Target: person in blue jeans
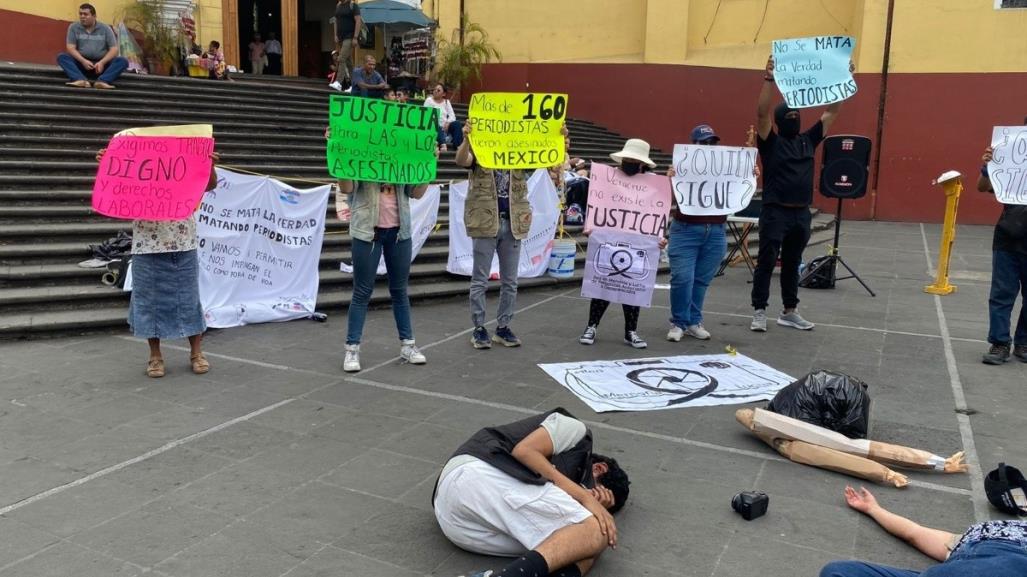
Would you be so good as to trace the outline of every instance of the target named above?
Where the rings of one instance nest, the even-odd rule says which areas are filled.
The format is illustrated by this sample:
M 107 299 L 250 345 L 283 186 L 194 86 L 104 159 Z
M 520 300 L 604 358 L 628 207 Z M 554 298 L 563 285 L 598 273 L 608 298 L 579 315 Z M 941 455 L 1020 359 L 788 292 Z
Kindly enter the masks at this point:
M 349 231 L 352 241 L 353 291 L 348 312 L 348 324 L 343 369 L 347 372 L 361 371 L 359 355 L 363 329 L 380 259 L 384 254 L 394 317 L 401 342 L 400 357 L 411 364 L 426 364 L 426 358 L 416 347 L 412 325 L 407 289 L 412 254 L 410 198 L 422 198 L 429 184 L 403 185 L 346 180 L 339 180 L 339 195 L 349 195 Z M 340 208 L 347 203 L 336 203 Z
M 97 21 L 95 7 L 87 3 L 80 5 L 78 13 L 79 21 L 70 23 L 66 37 L 66 52 L 58 55 L 57 62 L 69 79 L 66 85 L 82 88 L 114 89 L 113 82 L 128 68 L 128 61 L 119 55 L 119 46 L 117 38 L 109 25 Z M 91 84 L 86 75 L 95 76 L 96 80 Z
M 995 228 L 993 240 L 993 263 L 989 302 L 989 326 L 988 341 L 990 345 L 988 352 L 983 355 L 982 363 L 992 365 L 1002 365 L 1012 356 L 1027 364 L 1027 205 L 1005 205 Z M 986 165 L 992 160 L 992 148 L 988 147 L 983 156 L 983 163 L 977 185 L 979 191 L 994 193 Z M 1021 308 L 1014 335 L 1010 339 L 1011 317 L 1018 294 L 1022 295 Z
M 846 503 L 852 508 L 870 517 L 889 533 L 909 544 L 940 563 L 921 572 L 858 561 L 837 561 L 829 563 L 820 571 L 820 577 L 1022 577 L 1027 574 L 1027 521 L 988 521 L 972 525 L 961 535 L 922 526 L 889 511 L 880 506 L 872 494 L 863 487 L 858 491 L 849 486 L 845 490 Z
M 676 201 L 672 201 L 668 254 L 671 271 L 670 287 L 671 327 L 667 334 L 667 340 L 677 342 L 685 335 L 702 340 L 709 340 L 711 336 L 704 326 L 702 312 L 706 292 L 727 249 L 727 241 L 725 231 L 727 215 L 689 215 L 681 213 Z M 692 129 L 691 138 L 693 144 L 716 145 L 721 140 L 709 125 L 703 124 Z M 676 175 L 672 166 L 667 174 L 672 178 Z

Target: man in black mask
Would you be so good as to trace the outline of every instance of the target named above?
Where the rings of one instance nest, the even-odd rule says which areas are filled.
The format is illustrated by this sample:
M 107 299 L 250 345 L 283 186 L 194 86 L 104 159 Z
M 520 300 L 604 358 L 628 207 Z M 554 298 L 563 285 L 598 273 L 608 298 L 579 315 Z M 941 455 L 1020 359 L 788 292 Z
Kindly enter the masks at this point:
M 784 309 L 776 324 L 809 331 L 816 326 L 797 313 L 799 269 L 803 252 L 809 239 L 811 219 L 809 208 L 812 201 L 815 151 L 839 113 L 840 101 L 829 105 L 816 124 L 802 133 L 799 112 L 782 103 L 774 109 L 773 122 L 778 129 L 775 133 L 770 112 L 772 96 L 775 90 L 773 56 L 767 62 L 764 79 L 758 102 L 757 146 L 763 167 L 763 202 L 759 222 L 759 249 L 751 296 L 754 314 L 750 327 L 752 331 L 765 332 L 767 328 L 766 308 L 768 304 L 772 274 L 779 256 L 781 260 L 781 289 Z

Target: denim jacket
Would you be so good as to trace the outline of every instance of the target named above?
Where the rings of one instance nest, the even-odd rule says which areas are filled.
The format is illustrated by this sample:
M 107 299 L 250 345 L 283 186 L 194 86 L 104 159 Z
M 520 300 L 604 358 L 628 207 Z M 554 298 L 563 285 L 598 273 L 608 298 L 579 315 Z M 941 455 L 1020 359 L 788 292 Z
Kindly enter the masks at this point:
M 372 182 L 354 181 L 354 188 L 350 198 L 351 217 L 349 225 L 349 232 L 351 237 L 368 242 L 373 242 L 379 217 L 380 184 Z M 411 238 L 411 220 L 409 200 L 414 185 L 395 185 L 399 212 L 399 224 L 398 241 Z

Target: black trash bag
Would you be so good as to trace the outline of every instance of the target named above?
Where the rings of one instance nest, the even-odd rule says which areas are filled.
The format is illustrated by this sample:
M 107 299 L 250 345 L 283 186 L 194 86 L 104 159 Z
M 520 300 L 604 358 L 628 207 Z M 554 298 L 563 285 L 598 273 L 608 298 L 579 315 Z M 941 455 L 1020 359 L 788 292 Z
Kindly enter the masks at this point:
M 832 289 L 835 287 L 836 269 L 836 262 L 829 256 L 821 256 L 811 260 L 801 278 L 799 284 L 801 288 L 816 289 Z
M 844 374 L 823 370 L 817 370 L 780 390 L 767 406 L 768 410 L 840 433 L 850 438 L 864 439 L 868 435 L 871 399 L 867 391 L 868 385 L 856 378 Z

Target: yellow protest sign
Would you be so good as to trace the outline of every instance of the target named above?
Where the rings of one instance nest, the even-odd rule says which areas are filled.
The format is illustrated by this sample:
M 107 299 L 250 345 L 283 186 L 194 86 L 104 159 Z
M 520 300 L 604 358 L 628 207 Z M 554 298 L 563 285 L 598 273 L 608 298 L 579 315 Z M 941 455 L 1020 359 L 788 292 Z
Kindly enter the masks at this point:
M 213 134 L 213 126 L 210 124 L 195 124 L 193 125 L 179 125 L 147 127 L 132 128 L 120 131 L 114 136 L 163 136 L 186 137 L 197 137 L 210 138 Z
M 560 129 L 565 119 L 568 99 L 566 94 L 532 93 L 494 93 L 474 93 L 469 106 L 468 121 L 471 127 L 470 142 L 477 162 L 485 168 L 498 169 L 523 169 L 546 168 L 563 163 L 565 156 L 565 141 Z

